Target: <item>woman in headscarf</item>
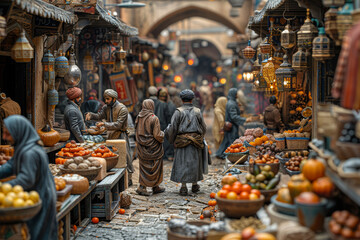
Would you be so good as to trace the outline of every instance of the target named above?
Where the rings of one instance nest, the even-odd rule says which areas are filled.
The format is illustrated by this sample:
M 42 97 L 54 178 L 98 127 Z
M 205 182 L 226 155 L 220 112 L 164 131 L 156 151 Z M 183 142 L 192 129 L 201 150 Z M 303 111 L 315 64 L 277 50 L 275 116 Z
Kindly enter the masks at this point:
M 12 115 L 4 120 L 4 127 L 3 138 L 11 143 L 15 149 L 14 156 L 5 164 L 0 169 L 0 180 L 15 174 L 16 178 L 7 182 L 13 186 L 18 185 L 22 186 L 25 191 L 35 190 L 39 193 L 42 203 L 42 207 L 40 211 L 37 215 L 27 222 L 30 233 L 31 239 L 39 239 L 56 240 L 58 236 L 57 228 L 56 209 L 56 192 L 53 177 L 48 166 L 49 163 L 47 155 L 41 145 L 40 138 L 30 122 L 24 117 L 20 115 Z
M 215 104 L 214 113 L 214 121 L 212 130 L 215 141 L 215 146 L 216 150 L 218 149 L 220 145 L 223 140 L 224 136 L 223 128 L 225 121 L 225 112 L 227 100 L 226 97 L 219 97 L 216 102 Z
M 136 150 L 138 155 L 140 171 L 139 176 L 139 186 L 136 192 L 141 195 L 149 196 L 151 194 L 146 189 L 146 187 L 152 187 L 153 194 L 164 192 L 166 189 L 159 186 L 163 179 L 163 162 L 162 158 L 164 154 L 163 146 L 162 144 L 164 140 L 164 132 L 161 131 L 160 126 L 160 122 L 158 118 L 154 113 L 154 107 L 155 109 L 154 101 L 150 99 L 143 100 L 142 108 L 135 122 L 136 134 Z

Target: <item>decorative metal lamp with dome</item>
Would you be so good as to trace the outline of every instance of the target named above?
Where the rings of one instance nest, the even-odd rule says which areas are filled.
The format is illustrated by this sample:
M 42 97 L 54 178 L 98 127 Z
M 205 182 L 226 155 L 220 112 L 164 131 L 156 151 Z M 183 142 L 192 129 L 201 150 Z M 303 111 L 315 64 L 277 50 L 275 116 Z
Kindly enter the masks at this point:
M 81 79 L 81 69 L 76 65 L 76 61 L 74 51 L 74 45 L 73 43 L 69 60 L 69 69 L 68 73 L 64 76 L 64 83 L 70 86 L 74 87 L 78 85 L 80 83 Z
M 297 73 L 292 66 L 288 61 L 288 56 L 284 54 L 284 61 L 280 66 L 275 72 L 276 76 L 276 80 L 277 86 L 278 91 L 292 91 L 296 89 Z
M 325 31 L 326 30 L 322 27 L 320 28 L 319 29 L 319 36 L 314 39 L 313 42 L 313 52 L 312 57 L 317 60 L 320 61 L 324 61 L 330 59 L 334 57 L 334 54 L 332 50 L 331 45 L 330 39 L 326 36 Z
M 343 38 L 348 30 L 352 27 L 352 13 L 354 9 L 353 2 L 352 0 L 346 0 L 345 4 L 337 14 L 337 28 L 339 35 L 339 40 L 343 40 Z
M 305 71 L 309 68 L 308 65 L 308 56 L 306 52 L 305 52 L 303 48 L 299 48 L 299 50 L 293 55 L 292 60 L 292 67 L 297 71 Z
M 310 11 L 311 10 L 307 9 L 307 17 L 304 24 L 301 27 L 298 33 L 297 34 L 298 46 L 303 48 L 308 49 L 312 48 L 312 42 L 314 38 L 318 35 L 318 30 L 316 26 L 311 22 L 310 15 Z

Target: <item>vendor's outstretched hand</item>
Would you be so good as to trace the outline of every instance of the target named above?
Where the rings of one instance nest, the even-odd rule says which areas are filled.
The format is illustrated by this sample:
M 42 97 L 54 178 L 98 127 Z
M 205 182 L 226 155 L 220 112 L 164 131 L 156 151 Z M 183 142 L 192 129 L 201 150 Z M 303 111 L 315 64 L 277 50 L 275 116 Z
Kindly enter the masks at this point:
M 97 121 L 96 126 L 100 128 L 100 127 L 104 126 L 104 122 L 98 122 Z
M 91 114 L 89 113 L 88 112 L 85 116 L 85 120 L 87 121 L 91 120 Z

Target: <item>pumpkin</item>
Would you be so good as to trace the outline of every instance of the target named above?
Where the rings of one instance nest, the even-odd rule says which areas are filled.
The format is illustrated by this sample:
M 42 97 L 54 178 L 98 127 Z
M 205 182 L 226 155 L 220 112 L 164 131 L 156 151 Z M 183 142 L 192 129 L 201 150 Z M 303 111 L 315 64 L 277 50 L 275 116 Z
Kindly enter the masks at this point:
M 293 115 L 297 112 L 295 110 L 291 110 L 290 113 L 292 115 Z
M 325 197 L 330 197 L 334 188 L 334 185 L 331 180 L 327 177 L 323 177 L 316 179 L 313 183 L 312 188 L 314 192 L 320 196 Z
M 288 187 L 292 201 L 293 202 L 295 198 L 303 192 L 311 191 L 311 183 L 305 178 L 303 174 L 299 174 L 297 175 L 293 175 L 288 183 Z
M 59 142 L 60 138 L 60 134 L 49 126 L 47 123 L 42 129 L 37 130 L 38 135 L 39 135 L 41 140 L 45 146 L 50 147 L 54 146 L 55 144 Z
M 300 112 L 304 109 L 301 107 L 297 107 L 296 110 L 298 112 Z
M 298 197 L 297 195 L 296 200 L 298 203 L 309 204 L 315 204 L 320 202 L 320 198 L 314 193 L 312 192 L 302 192 Z
M 302 170 L 307 161 L 308 160 L 302 160 L 300 166 L 300 170 L 302 173 Z
M 286 187 L 281 187 L 278 191 L 276 200 L 280 202 L 286 203 L 288 204 L 292 204 L 292 200 L 289 189 Z
M 296 99 L 297 98 L 297 94 L 296 93 L 292 93 L 291 96 L 292 99 Z
M 303 174 L 308 180 L 313 181 L 317 179 L 325 176 L 325 165 L 320 161 L 316 159 L 309 159 L 303 166 L 302 172 Z

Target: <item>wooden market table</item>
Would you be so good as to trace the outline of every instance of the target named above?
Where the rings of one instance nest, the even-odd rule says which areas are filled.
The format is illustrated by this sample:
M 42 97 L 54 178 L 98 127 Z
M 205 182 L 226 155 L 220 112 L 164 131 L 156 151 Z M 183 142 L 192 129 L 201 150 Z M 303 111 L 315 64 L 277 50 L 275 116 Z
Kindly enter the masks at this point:
M 91 181 L 88 190 L 84 193 L 80 195 L 71 195 L 63 202 L 59 212 L 57 214 L 57 218 L 58 222 L 59 222 L 64 219 L 64 231 L 63 236 L 65 240 L 71 239 L 70 238 L 70 233 L 71 225 L 70 220 L 71 222 L 70 215 L 72 210 L 76 207 L 78 207 L 78 225 L 81 226 L 86 226 L 91 220 L 91 197 L 90 193 L 93 191 L 96 186 L 97 181 Z M 81 217 L 80 204 L 82 200 L 84 200 L 85 215 L 83 220 L 81 220 Z

